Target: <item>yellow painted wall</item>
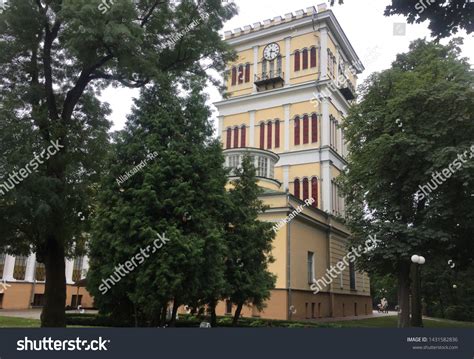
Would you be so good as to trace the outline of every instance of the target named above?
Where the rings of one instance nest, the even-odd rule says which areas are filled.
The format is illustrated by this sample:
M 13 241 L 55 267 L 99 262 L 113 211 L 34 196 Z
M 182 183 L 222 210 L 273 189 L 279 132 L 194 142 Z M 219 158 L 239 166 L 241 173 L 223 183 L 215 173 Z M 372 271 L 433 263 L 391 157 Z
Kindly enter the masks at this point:
M 301 63 L 300 70 L 298 71 L 294 71 L 294 53 L 297 49 L 301 51 L 305 48 L 309 49 L 313 46 L 319 47 L 319 32 L 315 33 L 311 33 L 292 37 L 291 42 L 291 53 L 290 76 L 290 82 L 293 84 L 298 84 L 310 81 L 316 81 L 319 77 L 319 70 L 320 58 L 319 49 L 317 50 L 316 67 L 314 68 L 309 67 L 308 69 L 302 70 L 302 59 L 300 59 Z M 310 67 L 310 62 L 308 59 L 308 63 Z

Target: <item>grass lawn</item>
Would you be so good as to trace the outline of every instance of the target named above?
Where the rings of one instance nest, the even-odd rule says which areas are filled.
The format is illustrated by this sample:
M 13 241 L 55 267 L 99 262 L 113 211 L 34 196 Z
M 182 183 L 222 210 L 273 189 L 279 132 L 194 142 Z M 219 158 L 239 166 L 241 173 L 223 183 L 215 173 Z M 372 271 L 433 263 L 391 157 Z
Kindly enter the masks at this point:
M 296 327 L 304 327 L 319 328 L 317 327 L 334 328 L 396 328 L 397 324 L 397 316 L 389 316 L 387 317 L 381 317 L 357 320 L 349 321 L 344 321 L 329 323 L 321 323 L 293 322 Z M 30 319 L 0 316 L 0 328 L 36 328 L 40 327 L 40 321 L 35 319 Z M 424 319 L 423 322 L 425 327 L 430 328 L 467 328 L 474 329 L 474 323 L 470 322 L 462 322 L 439 319 L 435 320 L 431 319 Z M 247 327 L 266 327 L 269 325 L 265 325 L 262 320 L 262 325 L 244 325 Z M 79 325 L 70 325 L 67 327 L 86 327 Z
M 340 327 L 349 328 L 397 328 L 397 316 L 389 316 L 387 317 L 381 317 L 349 321 L 343 321 L 335 323 Z M 440 319 L 435 320 L 431 319 L 423 319 L 423 323 L 426 328 L 469 328 L 474 329 L 474 323 L 470 322 L 463 322 Z
M 40 327 L 40 320 L 34 319 L 27 319 L 23 318 L 11 317 L 0 316 L 0 328 L 36 328 Z

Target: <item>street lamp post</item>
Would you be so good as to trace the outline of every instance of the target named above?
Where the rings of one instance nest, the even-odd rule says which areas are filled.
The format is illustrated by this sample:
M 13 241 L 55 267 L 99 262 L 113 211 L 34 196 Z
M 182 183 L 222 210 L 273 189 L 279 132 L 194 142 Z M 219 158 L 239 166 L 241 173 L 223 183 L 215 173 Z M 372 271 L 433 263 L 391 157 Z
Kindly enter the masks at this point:
M 421 298 L 421 277 L 420 273 L 421 271 L 421 267 L 426 261 L 423 256 L 414 255 L 411 257 L 412 265 L 412 292 L 411 315 L 411 325 L 414 327 L 423 327 L 422 317 Z

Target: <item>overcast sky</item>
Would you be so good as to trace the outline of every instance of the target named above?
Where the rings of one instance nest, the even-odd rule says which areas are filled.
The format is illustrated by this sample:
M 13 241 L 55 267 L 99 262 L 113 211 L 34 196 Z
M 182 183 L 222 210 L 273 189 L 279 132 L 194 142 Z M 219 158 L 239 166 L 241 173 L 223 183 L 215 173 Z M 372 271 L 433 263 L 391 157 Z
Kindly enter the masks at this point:
M 388 0 L 345 0 L 343 5 L 335 5 L 332 10 L 366 69 L 359 79 L 359 83 L 365 79 L 370 73 L 388 68 L 398 53 L 406 52 L 410 42 L 416 39 L 425 37 L 430 39 L 430 32 L 428 28 L 428 22 L 412 25 L 406 24 L 406 35 L 394 35 L 394 26 L 397 32 L 403 29 L 403 25 L 394 25 L 407 22 L 403 16 L 383 17 L 384 7 L 392 2 Z M 239 9 L 239 14 L 225 24 L 223 31 L 231 30 L 261 21 L 292 12 L 322 3 L 324 1 L 296 0 L 289 1 L 273 0 L 234 0 Z M 138 90 L 110 88 L 103 92 L 102 99 L 110 104 L 113 112 L 110 118 L 114 124 L 112 130 L 118 130 L 123 128 L 128 114 L 132 105 L 133 97 L 138 95 Z M 462 32 L 455 35 L 464 37 L 463 55 L 469 58 L 472 65 L 474 58 L 474 38 Z M 211 103 L 218 101 L 222 98 L 215 88 L 210 87 L 208 91 Z M 213 106 L 214 112 L 213 117 L 214 125 L 217 114 Z M 449 41 L 444 39 L 443 43 Z

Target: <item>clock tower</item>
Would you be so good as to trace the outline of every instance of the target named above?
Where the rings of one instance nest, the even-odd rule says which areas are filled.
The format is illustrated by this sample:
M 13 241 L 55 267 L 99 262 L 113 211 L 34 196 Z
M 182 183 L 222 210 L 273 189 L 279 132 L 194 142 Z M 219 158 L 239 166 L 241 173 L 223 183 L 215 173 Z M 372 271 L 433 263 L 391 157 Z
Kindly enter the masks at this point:
M 347 149 L 341 125 L 355 96 L 357 76 L 364 68 L 332 11 L 323 4 L 248 25 L 225 33 L 225 39 L 237 51 L 238 59 L 229 65 L 225 75 L 228 98 L 215 104 L 219 112 L 218 131 L 224 150 L 226 165 L 231 169 L 240 166 L 243 156 L 250 155 L 254 160 L 260 185 L 264 191 L 261 199 L 271 208 L 261 215 L 261 220 L 273 222 L 276 235 L 273 245 L 273 255 L 276 260 L 269 268 L 277 277 L 276 287 L 262 312 L 250 305 L 243 311 L 243 315 L 279 319 L 313 319 L 324 317 L 372 314 L 369 279 L 366 273 L 356 271 L 353 263 L 348 263 L 338 271 L 331 270 L 345 259 L 347 252 L 347 238 L 351 235 L 340 219 L 344 216 L 344 202 L 336 181 L 346 163 Z M 217 307 L 218 314 L 229 314 L 233 311 L 232 303 L 224 302 Z M 333 275 L 327 277 L 328 269 Z M 318 291 L 313 290 L 319 282 Z

